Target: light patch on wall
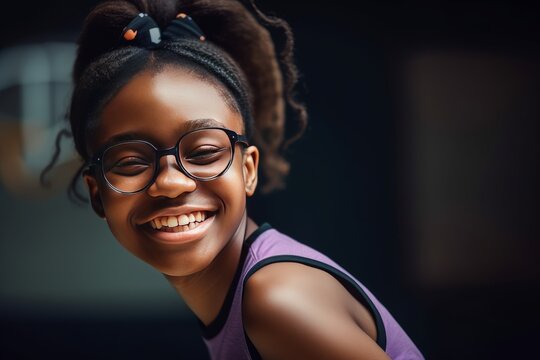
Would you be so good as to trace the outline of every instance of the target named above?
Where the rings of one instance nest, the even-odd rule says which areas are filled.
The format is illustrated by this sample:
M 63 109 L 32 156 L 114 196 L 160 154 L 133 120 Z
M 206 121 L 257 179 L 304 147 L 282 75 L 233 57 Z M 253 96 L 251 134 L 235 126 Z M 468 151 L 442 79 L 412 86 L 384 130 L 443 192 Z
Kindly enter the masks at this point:
M 0 182 L 12 193 L 24 197 L 48 196 L 58 189 L 64 189 L 80 163 L 75 153 L 71 139 L 64 138 L 60 145 L 62 149 L 57 164 L 49 176 L 51 188 L 43 188 L 39 182 L 39 174 L 52 158 L 57 133 L 66 127 L 66 116 L 72 88 L 71 73 L 76 51 L 76 44 L 52 42 L 6 48 L 0 52 Z

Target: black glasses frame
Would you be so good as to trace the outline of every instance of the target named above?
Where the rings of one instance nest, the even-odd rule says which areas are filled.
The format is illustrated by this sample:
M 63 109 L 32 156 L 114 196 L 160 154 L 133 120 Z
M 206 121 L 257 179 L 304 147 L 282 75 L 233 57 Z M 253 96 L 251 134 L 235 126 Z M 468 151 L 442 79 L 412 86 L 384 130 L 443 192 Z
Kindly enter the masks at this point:
M 211 181 L 223 175 L 230 167 L 234 159 L 236 143 L 240 143 L 246 146 L 249 146 L 246 136 L 238 134 L 234 131 L 226 128 L 218 127 L 205 127 L 188 131 L 181 136 L 173 147 L 163 149 L 159 149 L 151 143 L 145 140 L 133 140 L 123 141 L 106 147 L 95 153 L 88 165 L 90 169 L 95 168 L 99 169 L 101 175 L 110 188 L 119 193 L 126 194 L 135 194 L 144 191 L 154 183 L 160 171 L 160 160 L 162 156 L 169 155 L 174 155 L 178 166 L 181 172 L 188 177 L 196 181 Z M 105 175 L 103 167 L 103 159 L 107 151 L 117 146 L 131 143 L 143 143 L 152 147 L 155 152 L 155 165 L 154 172 L 147 185 L 136 191 L 122 191 L 111 184 Z M 207 130 L 216 129 L 225 132 L 231 143 L 231 149 L 232 153 L 229 162 L 223 171 L 216 175 L 208 178 L 203 178 L 192 175 L 185 169 L 180 160 L 179 145 L 182 139 L 186 136 L 195 132 Z

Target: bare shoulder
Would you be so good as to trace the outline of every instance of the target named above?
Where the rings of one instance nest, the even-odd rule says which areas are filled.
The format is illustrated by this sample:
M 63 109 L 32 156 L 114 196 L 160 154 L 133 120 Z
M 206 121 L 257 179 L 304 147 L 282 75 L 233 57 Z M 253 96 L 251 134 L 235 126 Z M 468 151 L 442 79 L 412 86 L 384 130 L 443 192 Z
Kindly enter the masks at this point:
M 320 269 L 294 262 L 280 262 L 267 265 L 255 272 L 247 281 L 244 289 L 243 306 L 244 325 L 248 336 L 264 359 L 296 359 L 300 358 L 319 359 L 389 359 L 369 334 L 369 325 L 362 324 L 358 316 L 363 311 L 367 312 L 333 276 Z

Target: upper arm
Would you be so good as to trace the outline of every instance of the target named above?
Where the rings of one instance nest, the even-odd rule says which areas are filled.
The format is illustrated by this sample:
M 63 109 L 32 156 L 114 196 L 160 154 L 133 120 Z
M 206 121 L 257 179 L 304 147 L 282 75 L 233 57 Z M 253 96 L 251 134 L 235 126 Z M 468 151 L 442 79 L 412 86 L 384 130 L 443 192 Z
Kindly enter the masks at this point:
M 388 359 L 385 353 L 367 333 L 356 322 L 347 303 L 350 299 L 350 294 L 337 280 L 324 271 L 297 263 L 284 262 L 267 265 L 256 272 L 249 278 L 244 289 L 243 308 L 244 325 L 248 336 L 264 359 L 297 359 L 301 358 L 312 359 Z

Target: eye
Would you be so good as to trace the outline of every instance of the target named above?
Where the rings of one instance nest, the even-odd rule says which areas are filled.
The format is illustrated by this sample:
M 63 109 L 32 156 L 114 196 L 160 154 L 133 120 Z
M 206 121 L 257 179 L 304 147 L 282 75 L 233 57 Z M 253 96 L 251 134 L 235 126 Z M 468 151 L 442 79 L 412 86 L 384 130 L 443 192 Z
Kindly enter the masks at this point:
M 116 174 L 121 175 L 132 176 L 137 175 L 151 168 L 152 167 L 152 163 L 145 159 L 137 157 L 126 157 L 115 161 L 114 164 L 107 168 L 106 171 L 111 171 Z
M 185 159 L 191 163 L 202 165 L 211 163 L 220 159 L 224 156 L 228 154 L 229 147 L 204 146 L 198 148 L 191 151 L 186 155 Z

